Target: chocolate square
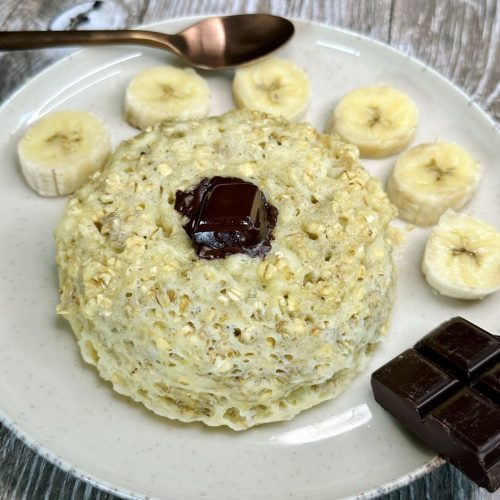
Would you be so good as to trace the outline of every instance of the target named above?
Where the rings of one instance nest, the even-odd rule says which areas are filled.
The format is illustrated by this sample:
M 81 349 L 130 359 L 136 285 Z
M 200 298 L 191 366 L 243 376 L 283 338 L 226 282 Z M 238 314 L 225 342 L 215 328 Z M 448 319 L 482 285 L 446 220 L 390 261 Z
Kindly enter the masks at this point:
M 498 487 L 500 479 L 500 408 L 493 402 L 476 391 L 469 388 L 464 388 L 429 415 L 426 423 L 428 435 L 433 436 L 438 452 L 443 455 L 448 457 L 451 463 L 460 468 L 470 475 L 483 479 L 482 486 L 492 489 Z
M 260 190 L 253 184 L 237 182 L 215 185 L 206 194 L 194 228 L 194 232 L 218 231 L 216 232 L 259 229 L 261 225 L 259 217 L 260 213 L 264 208 Z
M 384 391 L 384 397 L 391 399 L 393 406 L 399 414 L 405 414 L 410 418 L 423 419 L 430 410 L 446 400 L 447 396 L 457 391 L 460 385 L 452 376 L 428 360 L 413 349 L 408 349 L 396 358 L 388 365 L 377 371 L 377 377 L 371 382 L 377 386 L 377 392 Z
M 423 338 L 415 345 L 415 349 L 449 370 L 457 377 L 464 381 L 469 381 L 476 377 L 500 357 L 500 342 L 494 336 L 463 318 L 455 317 L 442 324 Z
M 199 257 L 206 259 L 222 258 L 237 253 L 242 253 L 252 257 L 264 257 L 271 248 L 271 242 L 274 238 L 272 232 L 276 224 L 278 212 L 277 208 L 267 202 L 264 195 L 256 185 L 238 178 L 216 177 L 203 179 L 192 191 L 176 191 L 175 209 L 190 219 L 183 227 L 190 238 Z

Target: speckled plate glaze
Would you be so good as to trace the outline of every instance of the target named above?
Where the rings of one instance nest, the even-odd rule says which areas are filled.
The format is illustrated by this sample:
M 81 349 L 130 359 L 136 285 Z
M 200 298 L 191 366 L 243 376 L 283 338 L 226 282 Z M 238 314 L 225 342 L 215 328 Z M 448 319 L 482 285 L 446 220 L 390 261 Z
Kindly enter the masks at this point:
M 441 462 L 415 440 L 374 402 L 369 385 L 370 373 L 442 321 L 458 313 L 498 335 L 500 326 L 499 294 L 471 303 L 434 296 L 419 272 L 419 263 L 427 231 L 414 228 L 398 256 L 399 275 L 398 292 L 391 331 L 367 368 L 339 398 L 302 413 L 292 421 L 262 426 L 242 433 L 164 420 L 117 394 L 82 361 L 67 323 L 55 316 L 58 289 L 53 232 L 64 206 L 65 199 L 43 199 L 27 187 L 17 165 L 16 146 L 27 125 L 53 109 L 82 109 L 96 113 L 109 124 L 114 144 L 136 133 L 122 120 L 122 102 L 127 81 L 140 69 L 164 63 L 178 64 L 171 56 L 156 50 L 123 47 L 86 49 L 75 53 L 31 80 L 0 109 L 2 173 L 0 189 L 1 238 L 0 279 L 0 415 L 3 422 L 39 453 L 77 476 L 125 497 L 180 499 L 206 498 L 211 499 L 325 499 L 375 496 L 405 483 Z M 322 131 L 331 111 L 344 92 L 361 85 L 384 83 L 396 86 L 414 98 L 420 111 L 420 124 L 415 143 L 444 139 L 459 142 L 484 165 L 483 182 L 465 211 L 497 225 L 500 208 L 500 171 L 497 160 L 500 138 L 493 121 L 453 85 L 422 64 L 380 43 L 326 26 L 296 20 L 297 36 L 280 54 L 299 63 L 311 76 L 313 97 L 306 119 Z M 232 72 L 205 74 L 213 93 L 212 114 L 222 113 L 233 106 L 230 89 Z M 368 170 L 384 181 L 395 159 L 364 162 Z M 192 18 L 155 24 L 154 29 L 173 33 L 196 21 Z

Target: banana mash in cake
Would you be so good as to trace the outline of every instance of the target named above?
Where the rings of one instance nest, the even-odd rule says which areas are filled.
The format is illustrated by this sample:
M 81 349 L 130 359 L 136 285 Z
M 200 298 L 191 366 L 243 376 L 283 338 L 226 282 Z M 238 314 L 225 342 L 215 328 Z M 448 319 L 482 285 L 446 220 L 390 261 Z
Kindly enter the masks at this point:
M 287 420 L 303 410 L 338 395 L 362 368 L 381 335 L 386 333 L 394 296 L 394 270 L 388 224 L 396 213 L 379 184 L 360 166 L 357 149 L 330 135 L 322 135 L 305 123 L 295 124 L 262 113 L 242 110 L 216 117 L 180 122 L 164 122 L 121 144 L 107 166 L 71 197 L 56 232 L 60 285 L 59 313 L 70 322 L 85 360 L 96 366 L 101 376 L 112 383 L 115 390 L 139 402 L 160 415 L 183 421 L 201 421 L 212 426 L 224 425 L 239 430 L 269 421 Z M 265 250 L 254 255 L 235 251 L 220 258 L 201 258 L 188 232 L 188 217 L 175 208 L 181 192 L 189 198 L 196 186 L 215 178 L 238 179 L 256 187 L 278 216 Z

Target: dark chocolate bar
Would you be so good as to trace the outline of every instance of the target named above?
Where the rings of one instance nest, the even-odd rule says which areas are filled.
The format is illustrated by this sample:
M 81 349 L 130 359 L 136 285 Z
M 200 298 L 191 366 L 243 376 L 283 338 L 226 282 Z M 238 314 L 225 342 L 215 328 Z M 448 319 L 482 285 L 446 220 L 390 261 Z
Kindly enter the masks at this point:
M 372 374 L 371 384 L 376 401 L 420 438 L 423 442 L 465 473 L 471 480 L 492 492 L 500 487 L 500 339 L 460 317 L 455 317 L 437 327 L 417 343 L 412 349 L 408 349 Z

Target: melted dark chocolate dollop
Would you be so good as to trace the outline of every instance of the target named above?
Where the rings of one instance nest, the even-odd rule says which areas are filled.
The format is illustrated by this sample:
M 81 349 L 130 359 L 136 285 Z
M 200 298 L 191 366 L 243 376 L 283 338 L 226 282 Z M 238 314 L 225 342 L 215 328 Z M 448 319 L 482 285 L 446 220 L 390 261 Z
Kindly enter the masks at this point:
M 277 208 L 267 202 L 265 196 L 256 185 L 238 178 L 217 176 L 212 178 L 205 178 L 191 191 L 176 191 L 175 209 L 183 215 L 187 216 L 190 220 L 183 226 L 193 243 L 199 258 L 210 259 L 221 258 L 237 253 L 241 253 L 254 257 L 264 257 L 271 249 L 272 232 L 276 224 L 278 212 Z

